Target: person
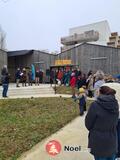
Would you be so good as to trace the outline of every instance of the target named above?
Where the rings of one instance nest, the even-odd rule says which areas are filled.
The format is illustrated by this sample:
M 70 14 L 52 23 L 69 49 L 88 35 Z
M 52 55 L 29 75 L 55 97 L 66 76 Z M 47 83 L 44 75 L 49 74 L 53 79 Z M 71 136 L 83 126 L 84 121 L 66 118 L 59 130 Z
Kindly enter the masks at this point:
M 23 72 L 21 73 L 22 85 L 23 87 L 26 86 L 27 78 L 27 73 L 25 68 L 23 68 Z
M 77 87 L 78 89 L 82 87 L 82 86 L 86 86 L 86 75 L 84 74 L 80 76 L 78 76 L 77 83 Z
M 41 83 L 43 83 L 43 74 L 44 76 L 43 70 L 40 70 L 39 76 L 40 82 Z
M 21 77 L 21 73 L 20 68 L 18 68 L 15 74 L 16 83 L 16 87 L 21 87 L 19 85 Z
M 63 77 L 63 82 L 65 86 L 69 86 L 70 77 L 70 73 L 69 70 L 66 70 Z
M 76 80 L 75 74 L 76 73 L 72 72 L 70 81 L 70 85 L 72 90 L 72 98 L 76 98 L 75 93 Z
M 107 86 L 101 86 L 99 90 L 99 95 L 97 99 L 91 105 L 85 118 L 85 125 L 88 130 L 89 130 L 88 143 L 88 148 L 90 148 L 90 152 L 94 155 L 95 160 L 115 160 L 116 155 L 117 151 L 117 132 L 116 127 L 117 127 L 119 111 L 118 102 L 115 97 L 116 91 L 113 89 Z
M 57 75 L 57 79 L 62 82 L 61 83 L 62 85 L 63 75 L 63 70 L 59 70 Z
M 3 88 L 2 97 L 7 98 L 8 97 L 7 95 L 9 84 L 9 80 L 10 76 L 7 71 L 4 75 L 4 79 L 2 80 L 2 84 Z
M 84 111 L 86 111 L 86 96 L 85 91 L 83 87 L 79 88 L 79 90 L 78 96 L 79 97 L 75 98 L 79 100 L 79 106 L 80 116 L 84 115 Z
M 35 85 L 38 85 L 39 87 L 40 79 L 40 73 L 39 69 L 37 69 L 35 75 Z
M 95 100 L 98 96 L 99 92 L 99 88 L 105 83 L 104 78 L 104 73 L 100 70 L 98 70 L 94 76 L 95 76 L 95 80 L 94 89 L 94 94 Z
M 86 81 L 88 93 L 88 97 L 92 98 L 93 96 L 93 85 L 94 81 L 92 73 L 91 75 L 89 75 L 88 79 Z
M 112 83 L 106 83 L 102 85 L 104 86 L 105 85 L 115 90 L 116 90 L 116 96 L 115 94 L 117 101 L 118 99 L 119 109 L 119 117 L 117 127 L 118 143 L 118 151 L 116 157 L 117 159 L 115 160 L 120 160 L 120 84 L 115 82 L 110 82 Z
M 32 86 L 33 80 L 32 81 L 33 74 L 31 68 L 28 73 L 28 85 L 31 86 Z

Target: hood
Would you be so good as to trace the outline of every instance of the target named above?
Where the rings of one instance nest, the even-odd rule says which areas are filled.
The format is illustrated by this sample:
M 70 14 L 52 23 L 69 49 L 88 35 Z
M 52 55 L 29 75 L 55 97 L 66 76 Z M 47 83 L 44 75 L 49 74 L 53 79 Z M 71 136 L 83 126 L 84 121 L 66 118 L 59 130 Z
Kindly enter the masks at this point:
M 100 95 L 97 100 L 96 103 L 100 105 L 101 107 L 109 112 L 114 113 L 118 113 L 118 109 L 119 111 L 118 107 L 119 108 L 118 106 L 118 102 L 115 98 L 115 96 L 111 95 Z

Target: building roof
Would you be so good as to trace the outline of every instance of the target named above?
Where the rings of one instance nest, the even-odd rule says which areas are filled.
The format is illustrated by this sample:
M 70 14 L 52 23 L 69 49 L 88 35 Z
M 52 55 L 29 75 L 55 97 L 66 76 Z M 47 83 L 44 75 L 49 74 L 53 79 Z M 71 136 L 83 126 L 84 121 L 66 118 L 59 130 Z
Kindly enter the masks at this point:
M 7 52 L 8 56 L 9 57 L 16 56 L 20 56 L 30 54 L 34 53 L 33 52 L 33 50 L 20 50 L 18 51 L 11 51 Z
M 66 52 L 79 47 L 83 45 L 88 45 L 101 47 L 108 48 L 112 48 L 118 50 L 120 50 L 120 48 L 113 47 L 111 46 L 107 46 L 98 44 L 94 44 L 89 42 L 82 42 L 84 43 L 76 44 L 78 45 L 66 50 L 59 53 L 58 55 L 65 53 L 66 53 Z
M 8 57 L 19 56 L 30 54 L 33 54 L 34 52 L 35 51 L 41 53 L 52 55 L 53 55 L 55 54 L 51 54 L 41 50 L 35 50 L 31 49 L 33 50 L 21 50 L 13 51 L 9 51 L 7 52 L 8 56 Z

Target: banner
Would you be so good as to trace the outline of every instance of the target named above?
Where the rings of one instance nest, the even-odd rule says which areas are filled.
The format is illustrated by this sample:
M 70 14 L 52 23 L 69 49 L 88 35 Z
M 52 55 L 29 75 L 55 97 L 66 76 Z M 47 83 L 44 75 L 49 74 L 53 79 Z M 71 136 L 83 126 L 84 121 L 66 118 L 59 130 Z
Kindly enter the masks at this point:
M 71 65 L 72 63 L 72 61 L 70 60 L 55 60 L 55 65 Z

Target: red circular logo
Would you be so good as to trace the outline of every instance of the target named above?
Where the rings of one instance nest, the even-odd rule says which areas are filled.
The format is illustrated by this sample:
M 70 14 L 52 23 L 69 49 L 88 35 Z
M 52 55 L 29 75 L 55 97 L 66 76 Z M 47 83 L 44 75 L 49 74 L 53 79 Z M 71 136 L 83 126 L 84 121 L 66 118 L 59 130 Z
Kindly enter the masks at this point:
M 46 146 L 46 150 L 48 153 L 49 154 L 53 156 L 54 156 L 60 153 L 61 149 L 61 145 L 58 141 L 54 140 L 50 141 L 49 141 Z

